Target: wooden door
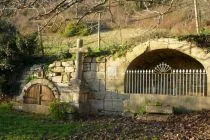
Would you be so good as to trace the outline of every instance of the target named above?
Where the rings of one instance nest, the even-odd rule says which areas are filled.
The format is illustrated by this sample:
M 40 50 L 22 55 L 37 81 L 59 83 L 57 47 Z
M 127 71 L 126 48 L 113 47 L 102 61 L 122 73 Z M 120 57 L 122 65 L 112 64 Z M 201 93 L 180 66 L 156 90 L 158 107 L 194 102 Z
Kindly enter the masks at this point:
M 25 95 L 24 98 L 24 103 L 29 104 L 34 104 L 45 105 L 49 105 L 49 103 L 53 101 L 55 97 L 54 96 L 53 92 L 46 86 L 44 86 L 40 84 L 37 84 L 33 85 L 27 90 Z

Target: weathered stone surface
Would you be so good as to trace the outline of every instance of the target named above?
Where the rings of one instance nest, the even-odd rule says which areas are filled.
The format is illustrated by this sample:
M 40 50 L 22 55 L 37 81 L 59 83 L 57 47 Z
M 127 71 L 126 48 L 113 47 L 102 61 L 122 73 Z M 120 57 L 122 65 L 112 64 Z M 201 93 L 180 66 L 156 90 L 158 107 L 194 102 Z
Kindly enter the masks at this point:
M 97 63 L 91 63 L 91 71 L 92 71 L 96 72 L 97 70 Z
M 51 71 L 56 73 L 60 73 L 64 72 L 64 67 L 56 67 L 51 70 Z
M 117 76 L 117 74 L 118 66 L 114 65 L 107 67 L 107 72 L 106 72 L 108 77 L 111 78 L 113 78 Z
M 56 61 L 55 64 L 56 67 L 60 67 L 61 66 L 61 62 L 60 61 Z
M 73 65 L 73 61 L 64 61 L 66 62 L 62 62 L 62 66 L 67 67 L 69 67 Z
M 116 99 L 107 99 L 105 100 L 104 101 L 104 110 L 115 111 L 122 111 L 123 109 L 123 107 L 122 100 Z
M 63 76 L 62 81 L 64 83 L 69 83 L 70 77 L 69 79 L 69 74 L 65 73 Z
M 166 114 L 173 114 L 173 108 L 170 106 L 161 106 L 151 105 L 147 105 L 146 107 L 146 111 L 147 113 L 151 113 Z
M 88 80 L 91 79 L 95 79 L 96 77 L 96 73 L 94 72 L 83 72 L 83 75 L 84 79 Z
M 93 99 L 100 100 L 104 100 L 105 99 L 105 95 L 107 94 L 98 92 L 93 94 Z
M 103 100 L 89 100 L 90 106 L 90 113 L 93 114 L 98 114 L 96 113 L 100 112 L 104 110 L 104 105 Z
M 51 68 L 55 67 L 55 63 L 53 63 L 49 65 L 49 68 Z
M 86 72 L 91 70 L 91 63 L 83 63 L 83 71 Z
M 40 114 L 44 114 L 48 115 L 49 113 L 49 107 L 44 105 L 30 104 L 21 104 L 17 103 L 13 105 L 13 108 L 17 110 L 22 110 L 20 111 L 35 113 Z
M 65 67 L 65 72 L 69 73 L 70 72 L 74 72 L 75 71 L 73 67 Z
M 52 81 L 57 83 L 61 83 L 62 81 L 62 76 L 54 76 L 56 77 L 52 77 Z
M 100 91 L 100 85 L 99 80 L 95 79 L 90 81 L 89 82 L 90 88 L 94 91 Z
M 73 95 L 72 97 L 69 93 L 65 93 L 61 92 L 60 99 L 62 102 L 73 102 Z
M 105 79 L 105 72 L 97 72 L 96 74 L 96 78 L 99 79 Z
M 98 63 L 97 66 L 97 71 L 100 72 L 105 72 L 105 63 Z
M 90 57 L 85 57 L 83 61 L 84 62 L 88 62 L 89 64 L 92 60 L 92 58 Z
M 72 79 L 76 78 L 76 72 L 72 72 L 70 78 Z

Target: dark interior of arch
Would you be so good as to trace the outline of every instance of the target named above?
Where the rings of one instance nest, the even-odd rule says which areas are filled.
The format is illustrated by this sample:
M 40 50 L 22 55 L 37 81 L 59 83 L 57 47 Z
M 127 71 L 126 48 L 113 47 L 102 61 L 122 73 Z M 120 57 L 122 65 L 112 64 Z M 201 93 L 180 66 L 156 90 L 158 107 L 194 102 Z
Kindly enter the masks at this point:
M 170 49 L 157 49 L 159 50 L 155 50 L 148 52 L 144 53 L 132 61 L 128 67 L 128 71 L 130 69 L 152 69 L 156 67 L 159 64 L 163 62 L 167 64 L 173 68 L 171 69 L 204 69 L 203 65 L 200 62 L 193 58 L 187 55 L 176 50 Z

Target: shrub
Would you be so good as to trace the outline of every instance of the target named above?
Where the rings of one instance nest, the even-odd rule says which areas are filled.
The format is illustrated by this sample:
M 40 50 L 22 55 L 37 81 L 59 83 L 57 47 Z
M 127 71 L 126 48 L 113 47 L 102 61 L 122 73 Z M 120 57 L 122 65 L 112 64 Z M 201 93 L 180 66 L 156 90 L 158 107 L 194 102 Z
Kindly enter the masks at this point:
M 136 113 L 142 115 L 146 113 L 146 104 L 142 105 L 141 105 Z
M 33 34 L 23 35 L 25 36 L 18 34 L 17 36 L 16 43 L 18 48 L 22 54 L 22 55 L 27 56 L 34 55 L 34 54 L 38 49 L 38 45 L 39 47 L 37 40 L 37 35 L 39 34 L 35 33 L 31 33 Z
M 49 108 L 50 114 L 52 117 L 53 118 L 57 120 L 65 120 L 67 119 L 69 114 L 71 113 L 72 114 L 76 113 L 76 109 L 71 105 L 69 103 L 61 102 L 60 102 L 56 100 L 57 101 L 55 101 L 52 103 L 51 103 Z
M 11 103 L 2 102 L 1 104 L 0 102 L 0 109 L 5 110 L 12 110 L 13 104 Z
M 64 30 L 63 33 L 64 36 L 67 37 L 71 37 L 76 35 L 77 33 L 77 29 L 75 24 L 71 22 L 68 24 L 67 25 Z
M 88 26 L 84 23 L 81 23 L 77 24 L 73 22 L 69 22 L 66 26 L 63 32 L 62 31 L 63 36 L 68 37 L 76 36 L 77 35 L 86 36 L 90 34 L 91 32 L 91 31 Z

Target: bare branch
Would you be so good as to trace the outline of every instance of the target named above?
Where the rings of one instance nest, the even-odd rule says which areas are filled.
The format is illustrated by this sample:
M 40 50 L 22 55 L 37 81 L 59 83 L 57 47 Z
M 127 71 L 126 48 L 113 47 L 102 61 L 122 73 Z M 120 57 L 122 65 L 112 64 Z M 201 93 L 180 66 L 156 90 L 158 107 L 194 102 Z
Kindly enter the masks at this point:
M 97 12 L 102 12 L 100 11 L 105 10 L 101 7 L 109 1 L 107 0 L 103 0 L 102 2 L 94 6 L 85 13 L 80 17 L 77 23 L 79 23 L 83 18 L 92 13 Z
M 169 12 L 171 11 L 169 10 L 171 10 L 173 6 L 174 0 L 171 0 L 170 3 L 169 8 L 167 8 L 164 12 L 152 10 L 149 9 L 145 1 L 143 1 L 143 3 L 146 9 L 145 11 L 152 13 L 158 14 L 158 16 L 159 20 L 158 20 L 160 25 L 161 21 L 162 18 L 164 17 L 162 16 Z

